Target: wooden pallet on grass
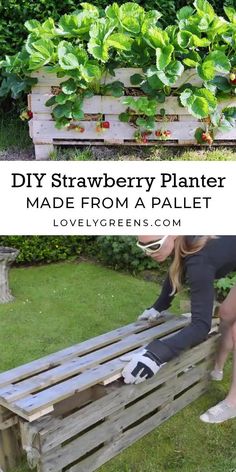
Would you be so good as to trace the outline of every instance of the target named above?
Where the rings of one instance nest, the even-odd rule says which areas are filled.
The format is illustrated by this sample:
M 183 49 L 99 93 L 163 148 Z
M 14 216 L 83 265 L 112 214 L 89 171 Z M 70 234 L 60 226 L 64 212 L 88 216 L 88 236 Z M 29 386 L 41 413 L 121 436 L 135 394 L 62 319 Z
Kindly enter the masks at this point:
M 21 454 L 26 453 L 29 467 L 37 467 L 37 472 L 63 472 L 65 467 L 68 472 L 92 472 L 114 456 L 200 396 L 207 389 L 209 382 L 208 374 L 212 366 L 216 343 L 218 338 L 217 327 L 217 320 L 213 320 L 212 332 L 204 343 L 191 349 L 172 361 L 163 366 L 158 374 L 149 380 L 137 385 L 125 385 L 121 377 L 124 364 L 119 357 L 128 352 L 136 352 L 153 339 L 171 336 L 189 323 L 189 317 L 168 315 L 151 325 L 146 322 L 136 322 L 92 339 L 0 374 L 0 404 L 5 416 L 4 432 L 8 434 L 7 450 L 3 441 L 1 445 L 0 466 L 3 472 L 7 472 L 13 465 L 6 462 L 5 457 L 11 456 L 16 465 L 19 459 L 19 449 L 17 437 L 21 439 Z
M 28 107 L 33 113 L 33 118 L 29 121 L 30 134 L 35 146 L 36 159 L 48 159 L 56 144 L 71 145 L 112 145 L 116 144 L 129 145 L 137 145 L 134 135 L 136 128 L 131 123 L 122 123 L 119 119 L 119 114 L 125 111 L 127 107 L 123 103 L 124 97 L 101 96 L 96 95 L 89 99 L 85 99 L 83 107 L 85 118 L 79 122 L 86 129 L 82 134 L 74 130 L 57 129 L 51 115 L 52 109 L 45 106 L 46 101 L 58 90 L 59 84 L 67 78 L 59 79 L 54 75 L 39 71 L 32 75 L 39 80 L 28 97 Z M 166 101 L 157 107 L 156 129 L 162 128 L 171 131 L 171 139 L 162 142 L 156 137 L 154 132 L 147 137 L 147 144 L 152 145 L 160 144 L 171 145 L 197 145 L 194 135 L 196 129 L 200 126 L 204 127 L 204 123 L 191 116 L 186 109 L 180 106 L 176 97 L 166 97 Z M 130 78 L 134 73 L 142 73 L 141 69 L 121 68 L 115 70 L 115 77 L 107 75 L 103 83 L 108 83 L 118 80 L 122 81 L 126 88 L 132 87 L 138 90 L 138 86 L 131 85 Z M 175 84 L 175 88 L 188 81 L 195 85 L 201 86 L 202 82 L 193 69 L 184 72 L 180 79 Z M 214 144 L 235 144 L 236 136 L 236 128 L 231 131 L 217 134 Z M 102 116 L 104 121 L 110 121 L 110 128 L 103 130 L 101 134 L 96 131 L 96 125 L 98 114 Z M 219 106 L 220 110 L 228 105 L 236 107 L 236 98 L 224 100 Z M 166 121 L 161 117 L 160 111 L 163 107 L 166 112 Z M 136 95 L 135 99 L 140 98 Z

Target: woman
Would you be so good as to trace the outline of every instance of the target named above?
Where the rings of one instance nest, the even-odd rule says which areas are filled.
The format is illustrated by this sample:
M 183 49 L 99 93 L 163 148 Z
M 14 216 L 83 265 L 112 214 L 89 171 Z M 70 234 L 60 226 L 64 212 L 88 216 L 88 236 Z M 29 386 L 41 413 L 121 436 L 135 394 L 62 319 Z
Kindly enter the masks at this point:
M 214 280 L 223 277 L 231 271 L 236 269 L 236 236 L 140 236 L 137 243 L 138 247 L 151 257 L 158 262 L 163 262 L 170 254 L 173 259 L 160 295 L 153 305 L 142 313 L 139 319 L 152 321 L 158 318 L 162 311 L 169 308 L 176 292 L 180 290 L 182 281 L 186 281 L 190 287 L 191 309 L 191 323 L 174 335 L 164 340 L 155 340 L 149 343 L 141 352 L 123 360 L 130 360 L 122 373 L 125 383 L 139 383 L 151 377 L 157 373 L 161 366 L 188 348 L 203 342 L 206 338 L 211 328 L 211 321 L 214 299 Z M 219 423 L 236 416 L 236 285 L 231 290 L 220 307 L 219 314 L 221 320 L 220 327 L 221 334 L 219 350 L 216 357 L 215 367 L 211 375 L 214 380 L 221 380 L 223 376 L 223 369 L 228 353 L 233 350 L 233 374 L 232 383 L 228 394 L 224 400 L 214 407 L 210 409 L 200 417 L 202 421 L 210 423 Z

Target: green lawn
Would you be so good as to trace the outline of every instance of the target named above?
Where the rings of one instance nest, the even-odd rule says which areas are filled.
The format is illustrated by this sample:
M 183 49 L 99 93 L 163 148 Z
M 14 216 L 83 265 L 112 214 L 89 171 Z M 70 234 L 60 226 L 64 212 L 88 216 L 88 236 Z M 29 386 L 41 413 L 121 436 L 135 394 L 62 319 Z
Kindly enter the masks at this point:
M 29 136 L 28 123 L 26 122 L 22 122 L 18 117 L 11 114 L 6 114 L 4 115 L 0 113 L 0 151 L 15 148 L 19 150 L 23 150 L 28 148 L 32 146 L 32 142 Z
M 0 326 L 1 370 L 5 370 L 100 334 L 135 320 L 138 314 L 153 301 L 159 289 L 155 284 L 92 264 L 84 263 L 62 263 L 36 267 L 12 269 L 10 273 L 10 284 L 16 299 L 13 303 L 0 306 Z M 228 387 L 230 362 L 227 367 L 227 374 L 224 382 L 212 385 L 209 393 L 205 395 L 154 431 L 139 441 L 101 468 L 101 472 L 236 472 L 235 440 L 236 434 L 236 421 L 232 420 L 221 425 L 206 425 L 200 422 L 198 418 L 201 412 L 224 397 Z M 12 472 L 29 472 L 27 466 L 23 464 Z M 176 298 L 171 311 L 179 312 L 179 298 Z

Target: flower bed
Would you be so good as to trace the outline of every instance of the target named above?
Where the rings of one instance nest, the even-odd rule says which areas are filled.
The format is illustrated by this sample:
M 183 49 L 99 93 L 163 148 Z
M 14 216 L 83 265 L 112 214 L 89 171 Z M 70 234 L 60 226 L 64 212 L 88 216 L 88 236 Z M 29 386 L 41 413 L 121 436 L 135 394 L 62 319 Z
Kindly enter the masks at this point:
M 195 0 L 192 6 L 186 6 L 180 9 L 175 23 L 162 29 L 160 12 L 153 10 L 147 12 L 137 4 L 128 2 L 120 6 L 114 3 L 102 11 L 87 3 L 81 3 L 81 9 L 72 14 L 62 16 L 57 25 L 51 17 L 41 25 L 36 19 L 26 22 L 29 35 L 24 47 L 19 53 L 0 62 L 5 78 L 0 88 L 0 96 L 10 93 L 16 98 L 24 91 L 30 91 L 28 110 L 20 114 L 24 120 L 30 118 L 30 132 L 36 147 L 36 158 L 46 158 L 54 144 L 168 144 L 197 144 L 230 143 L 236 139 L 235 131 L 236 109 L 235 103 L 236 83 L 236 26 L 235 22 L 236 12 L 233 7 L 224 7 L 225 18 L 217 16 L 213 8 L 207 0 Z

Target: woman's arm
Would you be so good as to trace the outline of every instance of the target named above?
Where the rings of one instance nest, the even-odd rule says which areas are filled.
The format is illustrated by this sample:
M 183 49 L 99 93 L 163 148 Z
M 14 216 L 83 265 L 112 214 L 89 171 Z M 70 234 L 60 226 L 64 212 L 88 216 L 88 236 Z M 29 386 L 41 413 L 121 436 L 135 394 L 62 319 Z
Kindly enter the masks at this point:
M 164 311 L 162 310 L 167 310 L 170 306 L 174 297 L 174 293 L 172 296 L 171 294 L 172 290 L 173 290 L 169 275 L 170 274 L 168 274 L 163 284 L 161 292 L 157 299 L 152 306 L 154 308 L 159 312 Z
M 208 262 L 206 263 L 204 259 L 204 255 L 197 254 L 189 257 L 185 264 L 186 270 L 186 277 L 190 287 L 191 307 L 191 313 L 192 315 L 190 324 L 168 339 L 162 341 L 158 340 L 154 340 L 145 347 L 146 349 L 156 356 L 157 360 L 162 364 L 177 356 L 183 351 L 188 348 L 198 344 L 206 339 L 207 335 L 210 330 L 211 326 L 212 313 L 214 300 L 214 286 L 215 270 Z

